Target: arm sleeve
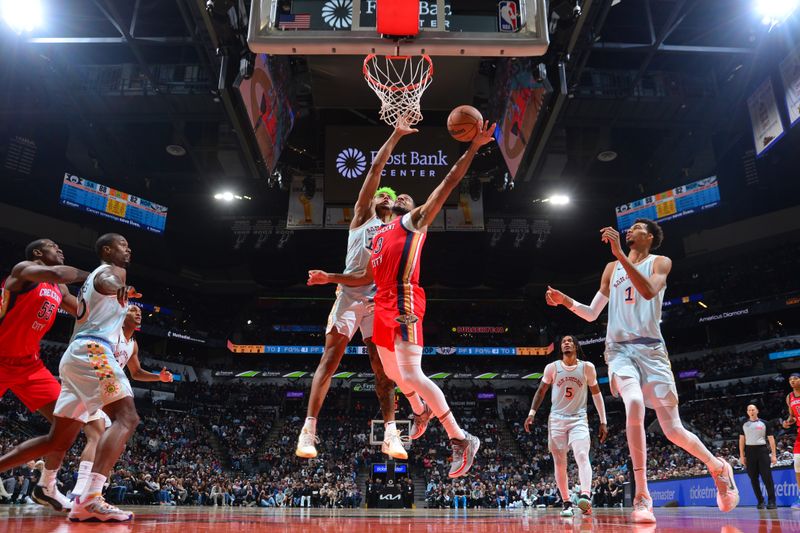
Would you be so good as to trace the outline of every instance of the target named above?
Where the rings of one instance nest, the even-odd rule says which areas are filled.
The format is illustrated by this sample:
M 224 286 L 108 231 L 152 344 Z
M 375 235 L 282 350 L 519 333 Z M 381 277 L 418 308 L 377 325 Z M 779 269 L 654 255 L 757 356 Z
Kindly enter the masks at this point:
M 594 365 L 590 362 L 586 362 L 585 367 L 584 375 L 587 385 L 591 387 L 598 384 L 597 380 L 596 369 Z
M 553 383 L 555 375 L 555 366 L 553 363 L 549 363 L 544 370 L 543 376 L 541 381 L 549 385 Z
M 601 424 L 607 424 L 607 419 L 606 415 L 604 402 L 602 393 L 598 393 L 596 394 L 592 394 L 592 398 L 596 409 L 598 413 Z
M 598 291 L 593 299 L 591 304 L 587 306 L 573 299 L 573 305 L 569 309 L 575 314 L 585 320 L 591 322 L 597 319 L 597 318 L 603 310 L 608 302 L 609 298 Z
M 766 436 L 768 437 L 770 436 L 774 436 L 773 427 L 772 429 L 772 424 L 768 423 L 767 421 L 763 421 L 765 425 L 766 431 Z

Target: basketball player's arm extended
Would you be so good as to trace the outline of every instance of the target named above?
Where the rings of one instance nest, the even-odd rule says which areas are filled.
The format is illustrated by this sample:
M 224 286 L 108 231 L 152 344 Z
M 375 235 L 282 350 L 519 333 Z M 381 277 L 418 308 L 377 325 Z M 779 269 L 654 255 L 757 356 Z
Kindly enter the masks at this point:
M 356 227 L 363 225 L 369 216 L 371 203 L 380 183 L 383 170 L 393 151 L 399 140 L 404 136 L 409 134 L 419 132 L 400 123 L 394 130 L 391 135 L 376 154 L 366 178 L 362 186 L 356 203 L 354 209 L 353 226 Z
M 94 281 L 94 287 L 100 294 L 109 295 L 116 295 L 121 306 L 126 307 L 128 304 L 128 298 L 139 298 L 142 296 L 133 287 L 126 285 L 126 270 L 113 265 L 109 268 L 104 269 L 95 276 Z
M 526 432 L 530 433 L 530 429 L 535 417 L 536 412 L 543 402 L 545 395 L 549 390 L 553 380 L 553 376 L 549 375 L 554 373 L 554 369 L 549 364 L 544 371 L 544 375 L 534 395 L 529 413 L 524 423 L 524 428 Z
M 608 435 L 607 426 L 607 419 L 603 396 L 597 380 L 596 369 L 592 363 L 587 362 L 585 370 L 585 379 L 591 393 L 593 402 L 600 418 L 599 439 L 601 443 L 605 442 Z
M 786 429 L 790 428 L 796 421 L 792 413 L 791 406 L 791 392 L 786 398 L 786 402 L 788 410 L 788 418 L 782 422 L 782 427 Z
M 55 265 L 49 266 L 30 261 L 25 261 L 16 265 L 9 277 L 8 286 L 11 280 L 19 280 L 32 283 L 38 283 L 69 284 L 84 281 L 90 273 L 71 266 L 61 265 Z
M 613 262 L 606 265 L 602 276 L 600 288 L 591 302 L 588 306 L 577 301 L 558 290 L 548 286 L 545 296 L 547 304 L 554 307 L 560 305 L 564 306 L 575 314 L 588 322 L 592 322 L 597 319 L 602 312 L 609 300 L 610 281 L 613 270 Z
M 424 204 L 411 211 L 410 215 L 412 224 L 417 231 L 424 231 L 434 220 L 442 208 L 446 200 L 462 180 L 470 166 L 479 148 L 492 140 L 496 125 L 489 127 L 487 121 L 479 126 L 479 130 L 468 149 L 454 165 L 443 180 L 430 195 Z
M 319 270 L 310 270 L 308 273 L 307 285 L 322 285 L 330 283 L 335 283 L 350 286 L 361 286 L 373 283 L 373 273 L 370 262 L 364 271 L 357 271 L 349 273 L 330 273 Z
M 127 367 L 130 372 L 131 378 L 137 381 L 150 382 L 154 382 L 158 381 L 165 382 L 172 382 L 173 380 L 172 374 L 164 367 L 159 374 L 153 373 L 142 369 L 138 356 L 138 342 L 134 342 L 133 352 L 127 364 Z
M 60 306 L 61 309 L 73 316 L 77 316 L 78 302 L 76 297 L 70 293 L 68 287 L 64 284 L 59 284 L 59 288 L 61 292 L 62 296 L 62 300 Z

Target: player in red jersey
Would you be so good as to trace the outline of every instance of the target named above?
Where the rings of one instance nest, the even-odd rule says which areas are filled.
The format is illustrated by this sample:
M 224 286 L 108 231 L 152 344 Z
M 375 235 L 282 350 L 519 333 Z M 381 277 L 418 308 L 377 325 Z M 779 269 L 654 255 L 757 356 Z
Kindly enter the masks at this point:
M 41 339 L 52 326 L 59 307 L 75 316 L 77 309 L 77 298 L 69 293 L 66 284 L 84 281 L 89 273 L 64 264 L 64 256 L 58 245 L 50 239 L 39 239 L 26 246 L 26 260 L 17 264 L 0 286 L 0 398 L 8 390 L 12 391 L 29 410 L 39 413 L 53 423 L 53 411 L 61 389 L 59 383 L 42 362 L 39 355 Z M 65 453 L 52 451 L 45 456 L 45 468 L 32 497 L 39 503 L 49 505 L 59 511 L 69 510 L 69 502 L 56 489 L 56 474 Z M 20 450 L 16 448 L 0 459 L 0 472 L 26 461 L 15 459 Z
M 792 388 L 792 392 L 787 395 L 786 401 L 789 412 L 789 417 L 781 423 L 786 430 L 794 424 L 800 428 L 800 373 L 792 373 L 788 379 L 789 383 Z M 796 502 L 790 507 L 796 510 L 800 510 L 800 431 L 799 429 L 793 449 L 794 459 L 794 467 L 798 491 L 798 497 Z
M 431 414 L 439 419 L 449 436 L 453 452 L 449 477 L 454 478 L 464 476 L 470 470 L 480 445 L 479 439 L 461 429 L 454 417 L 440 388 L 421 371 L 423 340 L 422 327 L 426 304 L 424 291 L 419 285 L 420 257 L 429 225 L 433 222 L 447 198 L 462 180 L 479 148 L 491 141 L 496 125 L 488 126 L 488 122 L 480 125 L 479 131 L 466 152 L 456 163 L 442 182 L 431 194 L 423 205 L 415 208 L 410 197 L 400 196 L 395 203 L 395 210 L 405 208 L 410 211 L 380 228 L 373 238 L 371 259 L 365 272 L 323 276 L 309 272 L 309 284 L 325 283 L 335 281 L 349 285 L 376 284 L 373 342 L 378 346 L 380 358 L 387 376 L 395 382 L 407 397 L 413 398 L 416 392 L 424 401 L 415 415 L 411 438 L 419 438 L 424 432 Z

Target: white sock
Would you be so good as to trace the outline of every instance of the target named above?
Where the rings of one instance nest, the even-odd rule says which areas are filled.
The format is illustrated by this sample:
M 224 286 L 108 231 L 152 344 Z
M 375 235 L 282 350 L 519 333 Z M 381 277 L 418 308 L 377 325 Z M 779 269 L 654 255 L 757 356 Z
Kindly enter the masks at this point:
M 80 498 L 84 501 L 93 496 L 101 496 L 103 487 L 107 478 L 101 474 L 92 472 L 89 475 L 87 484 L 85 489 Z
M 87 481 L 92 469 L 93 465 L 93 461 L 81 461 L 79 465 L 78 476 L 74 487 L 71 492 L 78 495 L 82 494 L 85 488 Z
M 388 421 L 387 423 L 386 421 L 384 425 L 385 429 L 385 433 L 393 432 L 397 432 L 396 426 L 396 422 L 394 421 Z
M 53 470 L 49 470 L 44 468 L 37 484 L 42 487 L 50 489 L 55 486 L 56 482 L 56 476 L 58 469 Z
M 626 435 L 634 472 L 635 488 L 635 495 L 644 494 L 649 498 L 650 496 L 647 484 L 646 439 L 644 424 L 645 407 L 641 387 L 637 379 L 626 377 L 618 380 L 617 388 L 624 402 L 626 413 Z
M 456 439 L 461 440 L 467 437 L 464 432 L 460 427 L 451 411 L 448 411 L 446 415 L 442 418 L 439 419 L 441 423 L 448 435 L 449 439 Z
M 417 392 L 413 392 L 409 395 L 405 395 L 411 407 L 413 413 L 417 415 L 421 415 L 425 410 L 425 405 Z
M 306 417 L 303 429 L 304 430 L 309 433 L 316 434 L 316 427 L 317 419 L 314 417 Z

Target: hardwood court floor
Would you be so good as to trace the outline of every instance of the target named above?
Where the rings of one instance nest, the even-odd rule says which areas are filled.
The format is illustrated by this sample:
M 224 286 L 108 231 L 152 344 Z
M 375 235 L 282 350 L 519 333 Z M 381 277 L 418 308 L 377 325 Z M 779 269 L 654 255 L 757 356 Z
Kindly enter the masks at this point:
M 461 510 L 303 509 L 282 509 L 186 507 L 132 507 L 136 517 L 132 522 L 123 524 L 71 523 L 65 517 L 38 506 L 0 506 L 0 533 L 125 533 L 132 532 L 187 533 L 201 532 L 230 533 L 264 532 L 363 533 L 468 533 L 540 533 L 695 533 L 791 533 L 800 531 L 800 512 L 783 509 L 775 511 L 759 511 L 753 508 L 741 508 L 725 515 L 714 508 L 656 509 L 657 525 L 634 525 L 628 521 L 629 510 L 596 509 L 593 517 L 559 518 L 557 510 Z

